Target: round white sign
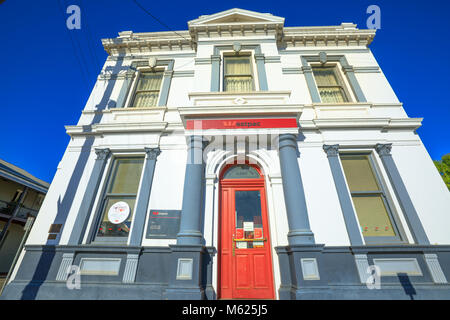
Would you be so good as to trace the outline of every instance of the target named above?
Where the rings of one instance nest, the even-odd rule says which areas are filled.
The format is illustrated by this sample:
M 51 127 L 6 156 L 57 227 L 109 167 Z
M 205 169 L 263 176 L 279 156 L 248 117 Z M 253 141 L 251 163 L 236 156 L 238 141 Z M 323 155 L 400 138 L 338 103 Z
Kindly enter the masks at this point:
M 130 213 L 130 209 L 128 204 L 126 202 L 120 201 L 121 202 L 114 203 L 110 208 L 108 212 L 108 218 L 111 223 L 115 224 L 119 224 L 125 221 L 128 217 Z

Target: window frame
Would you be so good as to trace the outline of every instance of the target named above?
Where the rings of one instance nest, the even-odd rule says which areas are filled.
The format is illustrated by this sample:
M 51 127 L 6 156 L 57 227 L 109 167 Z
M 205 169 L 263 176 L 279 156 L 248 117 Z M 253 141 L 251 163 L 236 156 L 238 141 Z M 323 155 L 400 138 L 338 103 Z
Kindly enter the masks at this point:
M 133 229 L 135 212 L 137 208 L 136 204 L 140 193 L 145 166 L 145 153 L 121 153 L 112 155 L 102 177 L 101 188 L 97 189 L 101 192 L 97 193 L 95 202 L 93 208 L 96 208 L 91 211 L 92 216 L 90 223 L 86 229 L 88 232 L 85 239 L 87 244 L 96 245 L 107 245 L 114 244 L 123 245 L 128 244 Z M 143 164 L 135 197 L 136 203 L 133 210 L 130 214 L 133 218 L 131 222 L 128 237 L 97 237 L 97 232 L 102 220 L 102 214 L 108 199 L 108 188 L 110 184 L 115 166 L 114 165 L 116 160 L 121 159 L 135 159 L 139 158 L 143 159 Z
M 221 51 L 221 73 L 222 75 L 220 83 L 220 92 L 232 94 L 250 93 L 258 91 L 259 86 L 259 82 L 256 75 L 258 75 L 256 68 L 256 64 L 254 62 L 254 50 L 249 50 L 241 51 L 237 53 L 233 51 Z M 225 60 L 228 58 L 238 58 L 241 57 L 248 57 L 250 66 L 251 74 L 245 75 L 233 75 L 236 76 L 251 76 L 252 82 L 252 91 L 244 91 L 240 92 L 234 91 L 225 91 L 225 80 L 226 76 L 231 76 L 225 74 Z
M 407 237 L 402 226 L 402 223 L 395 209 L 393 202 L 386 186 L 382 178 L 382 174 L 375 162 L 373 151 L 339 151 L 339 159 L 349 194 L 361 234 L 363 240 L 366 245 L 402 244 L 408 243 Z M 379 195 L 382 200 L 388 216 L 396 235 L 394 236 L 364 236 L 363 232 L 361 228 L 357 211 L 353 200 L 353 196 L 374 196 Z M 379 190 L 355 191 L 351 192 L 345 173 L 342 162 L 342 156 L 366 156 L 370 167 L 374 176 L 375 180 L 379 187 Z
M 321 103 L 328 104 L 354 103 L 356 100 L 352 93 L 348 89 L 350 84 L 346 81 L 346 77 L 341 73 L 342 66 L 337 62 L 333 62 L 331 63 L 327 63 L 323 64 L 317 63 L 310 63 L 311 71 L 312 72 L 315 84 Z M 332 68 L 337 79 L 338 85 L 334 86 L 319 86 L 317 82 L 316 77 L 314 73 L 314 68 Z M 343 93 L 345 101 L 343 102 L 324 102 L 320 93 L 320 87 L 339 87 Z
M 161 91 L 163 87 L 164 79 L 164 74 L 166 70 L 165 66 L 158 66 L 154 68 L 146 67 L 137 67 L 134 78 L 132 82 L 130 93 L 128 95 L 127 100 L 125 104 L 125 108 L 130 109 L 134 109 L 141 110 L 143 109 L 163 107 L 159 105 L 161 97 Z M 135 99 L 137 93 L 141 92 L 152 91 L 157 91 L 155 90 L 137 90 L 139 82 L 143 73 L 148 73 L 151 72 L 162 72 L 162 77 L 161 84 L 158 91 L 158 98 L 156 104 L 157 105 L 145 107 L 137 107 L 133 106 Z

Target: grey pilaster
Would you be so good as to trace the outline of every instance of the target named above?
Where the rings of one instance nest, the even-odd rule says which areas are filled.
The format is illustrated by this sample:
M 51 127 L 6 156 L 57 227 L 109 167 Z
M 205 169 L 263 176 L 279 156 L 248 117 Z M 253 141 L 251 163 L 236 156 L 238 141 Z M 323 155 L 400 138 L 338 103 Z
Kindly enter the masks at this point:
M 166 106 L 168 98 L 170 86 L 171 84 L 171 80 L 173 76 L 173 70 L 167 70 L 166 72 L 165 70 L 163 77 L 163 81 L 160 92 L 160 96 L 158 105 L 161 106 Z
M 188 139 L 188 157 L 186 167 L 182 207 L 182 212 L 180 222 L 180 229 L 177 238 L 177 245 L 198 245 L 202 243 L 203 236 L 200 229 L 203 204 L 204 174 L 203 151 L 203 140 L 202 136 L 190 136 Z
M 302 66 L 302 70 L 305 77 L 310 94 L 311 95 L 312 103 L 319 103 L 321 102 L 320 95 L 317 88 L 314 77 L 312 69 L 307 60 L 303 57 L 301 57 Z
M 80 244 L 82 241 L 84 233 L 88 223 L 91 211 L 101 178 L 110 151 L 108 148 L 100 149 L 96 148 L 95 151 L 97 157 L 89 179 L 77 217 L 76 217 L 68 243 L 68 245 L 73 245 Z
M 122 281 L 124 283 L 134 283 L 135 281 L 138 264 L 139 258 L 139 254 L 128 254 L 125 266 L 125 268 Z
M 425 260 L 429 269 L 429 270 L 434 282 L 442 284 L 447 283 L 447 280 L 442 270 L 436 254 L 424 254 Z
M 212 70 L 211 77 L 211 92 L 218 92 L 220 89 L 220 68 L 221 56 L 216 54 L 211 56 L 211 66 Z
M 323 148 L 327 155 L 330 167 L 335 185 L 344 219 L 350 242 L 353 245 L 363 245 L 363 241 L 360 233 L 360 229 L 353 206 L 349 191 L 348 191 L 344 174 L 339 161 L 339 144 L 334 145 L 324 145 Z
M 66 281 L 68 277 L 70 269 L 73 263 L 74 257 L 74 253 L 64 253 L 62 259 L 56 278 L 56 281 Z
M 368 266 L 369 268 L 368 258 L 366 254 L 355 254 L 354 256 L 356 265 L 361 283 L 366 283 L 369 276 L 368 271 L 367 273 Z
M 344 55 L 340 58 L 340 62 L 342 66 L 343 71 L 346 75 L 350 83 L 352 89 L 356 97 L 358 102 L 365 102 L 367 101 L 363 92 L 355 76 L 353 67 L 349 65 Z
M 139 194 L 136 203 L 136 208 L 133 220 L 134 220 L 133 225 L 130 236 L 130 246 L 140 246 L 142 239 L 146 216 L 152 185 L 154 173 L 156 162 L 158 156 L 161 152 L 159 148 L 145 148 L 146 153 L 146 157 L 144 167 L 144 171 Z
M 258 75 L 259 87 L 260 91 L 267 91 L 268 89 L 267 79 L 265 67 L 265 59 L 264 54 L 259 54 L 255 53 L 254 57 L 256 63 Z
M 379 155 L 391 183 L 409 226 L 411 232 L 415 240 L 419 244 L 429 244 L 429 241 L 421 222 L 416 211 L 399 172 L 392 157 L 391 153 L 392 144 L 377 144 L 375 148 Z
M 292 134 L 281 134 L 279 138 L 279 154 L 284 195 L 289 226 L 288 239 L 290 245 L 303 244 L 314 244 L 314 236 L 310 228 L 306 203 L 302 181 L 297 159 L 297 144 L 296 135 Z

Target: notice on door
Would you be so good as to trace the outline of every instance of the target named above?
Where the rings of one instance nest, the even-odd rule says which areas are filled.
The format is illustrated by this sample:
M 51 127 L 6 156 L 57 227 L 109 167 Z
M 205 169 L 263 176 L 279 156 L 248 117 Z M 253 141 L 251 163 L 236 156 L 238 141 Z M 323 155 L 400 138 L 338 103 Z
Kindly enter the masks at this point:
M 146 236 L 147 239 L 175 239 L 179 231 L 180 224 L 181 210 L 151 210 L 149 215 Z

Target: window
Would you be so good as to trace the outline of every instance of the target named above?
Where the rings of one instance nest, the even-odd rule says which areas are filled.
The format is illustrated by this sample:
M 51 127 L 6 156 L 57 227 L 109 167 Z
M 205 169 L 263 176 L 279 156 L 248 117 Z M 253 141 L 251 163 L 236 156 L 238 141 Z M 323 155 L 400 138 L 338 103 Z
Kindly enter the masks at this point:
M 361 229 L 363 235 L 366 243 L 382 243 L 397 242 L 401 241 L 399 233 L 391 212 L 386 196 L 371 162 L 370 155 L 364 154 L 341 154 L 340 156 L 343 168 Z
M 250 61 L 251 55 L 240 55 L 238 56 L 224 56 L 224 80 L 223 91 L 232 92 L 247 92 L 254 91 L 254 85 L 252 68 L 251 59 Z
M 127 240 L 130 230 L 141 174 L 143 166 L 144 158 L 132 157 L 134 158 L 115 158 L 112 167 L 104 195 L 102 199 L 101 217 L 95 237 L 95 241 L 121 241 L 123 242 Z
M 157 71 L 153 72 L 141 72 L 139 78 L 135 92 L 134 98 L 131 107 L 138 108 L 157 106 L 163 75 L 163 71 Z
M 235 165 L 227 170 L 224 175 L 222 179 L 258 179 L 261 177 L 260 176 L 256 169 L 248 165 Z
M 312 67 L 312 68 L 315 79 L 321 100 L 324 103 L 341 103 L 348 102 L 348 99 L 341 81 L 338 76 L 336 68 L 333 66 L 327 67 L 317 66 Z

